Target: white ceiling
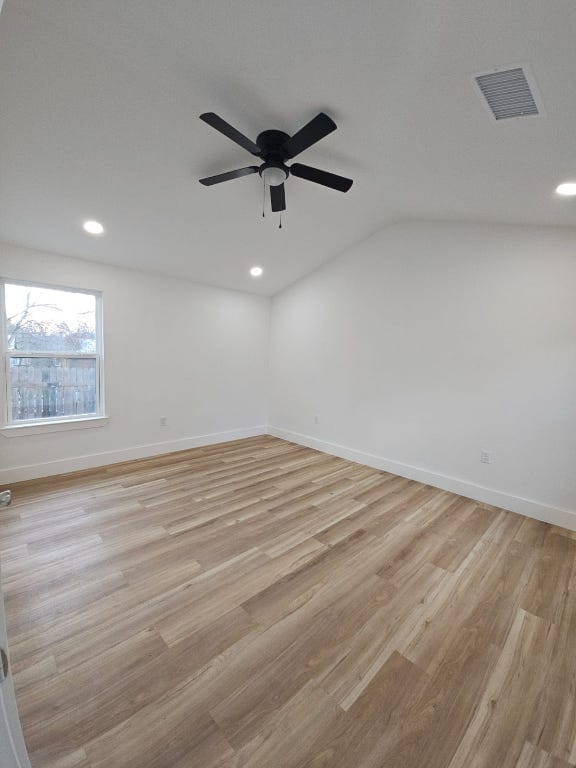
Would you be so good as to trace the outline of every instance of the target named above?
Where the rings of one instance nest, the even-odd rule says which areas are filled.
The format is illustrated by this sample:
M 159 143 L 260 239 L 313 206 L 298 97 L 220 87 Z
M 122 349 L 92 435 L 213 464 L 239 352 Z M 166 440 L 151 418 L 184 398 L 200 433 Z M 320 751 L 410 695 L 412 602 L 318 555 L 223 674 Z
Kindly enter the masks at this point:
M 6 0 L 0 19 L 0 239 L 104 262 L 166 273 L 217 285 L 272 294 L 386 224 L 400 218 L 440 218 L 576 226 L 576 201 L 557 198 L 552 192 L 559 181 L 576 178 L 576 5 L 570 0 L 190 0 Z M 354 178 L 353 190 L 344 195 L 292 177 L 286 185 L 288 211 L 281 232 L 275 216 L 261 217 L 262 184 L 256 175 L 206 189 L 196 182 L 199 177 L 252 164 L 253 157 L 199 120 L 200 112 L 215 111 L 253 139 L 262 130 L 275 127 L 292 134 L 321 109 L 332 115 L 340 129 L 299 157 L 299 161 Z M 470 81 L 473 74 L 490 68 L 529 62 L 542 95 L 547 117 L 497 123 L 490 119 Z M 108 231 L 102 239 L 89 238 L 80 228 L 85 218 L 101 219 Z M 262 264 L 266 274 L 256 282 L 246 272 L 252 264 Z

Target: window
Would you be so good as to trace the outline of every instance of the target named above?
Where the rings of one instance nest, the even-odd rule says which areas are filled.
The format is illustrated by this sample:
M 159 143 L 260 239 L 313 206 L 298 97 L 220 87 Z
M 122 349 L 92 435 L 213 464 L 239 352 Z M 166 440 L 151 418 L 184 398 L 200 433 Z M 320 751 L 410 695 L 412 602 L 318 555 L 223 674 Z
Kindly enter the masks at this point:
M 0 284 L 4 309 L 3 337 L 6 383 L 6 408 L 5 421 L 8 426 L 88 419 L 101 416 L 103 412 L 102 379 L 101 297 L 98 292 L 58 288 L 5 281 Z

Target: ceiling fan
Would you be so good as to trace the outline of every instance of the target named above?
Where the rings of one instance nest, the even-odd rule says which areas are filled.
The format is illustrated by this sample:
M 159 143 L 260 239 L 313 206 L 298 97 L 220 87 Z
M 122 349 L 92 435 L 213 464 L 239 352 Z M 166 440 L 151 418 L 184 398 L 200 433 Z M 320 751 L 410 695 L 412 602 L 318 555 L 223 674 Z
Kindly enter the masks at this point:
M 258 173 L 270 187 L 271 208 L 274 213 L 286 210 L 286 204 L 284 183 L 290 175 L 346 193 L 354 183 L 351 179 L 298 163 L 287 166 L 285 161 L 290 160 L 335 130 L 337 126 L 329 116 L 321 112 L 291 137 L 280 130 L 267 130 L 259 134 L 255 143 L 241 133 L 213 112 L 208 112 L 200 115 L 201 119 L 246 150 L 263 161 L 260 165 L 253 165 L 208 177 L 199 180 L 202 185 L 209 186 L 245 176 Z

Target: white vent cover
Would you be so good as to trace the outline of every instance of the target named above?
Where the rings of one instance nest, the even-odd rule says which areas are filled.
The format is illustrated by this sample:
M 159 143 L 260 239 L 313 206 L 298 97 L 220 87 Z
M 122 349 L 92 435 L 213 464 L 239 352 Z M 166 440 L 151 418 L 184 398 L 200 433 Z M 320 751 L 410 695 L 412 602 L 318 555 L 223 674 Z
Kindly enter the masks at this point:
M 494 119 L 498 121 L 511 118 L 542 116 L 544 112 L 534 78 L 528 67 L 521 65 L 509 68 L 494 70 L 476 75 L 474 81 L 482 96 L 482 100 L 487 106 Z

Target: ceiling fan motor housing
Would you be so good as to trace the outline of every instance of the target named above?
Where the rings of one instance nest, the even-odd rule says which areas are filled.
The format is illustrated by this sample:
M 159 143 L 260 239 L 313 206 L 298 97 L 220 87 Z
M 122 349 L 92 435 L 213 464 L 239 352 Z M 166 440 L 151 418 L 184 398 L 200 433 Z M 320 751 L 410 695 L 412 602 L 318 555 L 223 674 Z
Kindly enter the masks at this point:
M 282 148 L 283 144 L 291 137 L 287 134 L 278 130 L 268 130 L 259 134 L 256 140 L 256 144 L 261 149 L 261 154 L 265 160 L 272 159 L 276 159 L 281 161 L 286 160 L 288 156 Z
M 260 166 L 259 171 L 260 176 L 271 186 L 277 186 L 283 183 L 289 175 L 289 169 L 285 164 L 287 155 L 283 148 L 283 144 L 290 138 L 288 134 L 278 130 L 267 130 L 258 135 L 256 142 L 261 151 L 261 155 L 265 162 Z

